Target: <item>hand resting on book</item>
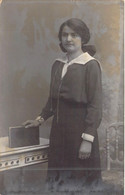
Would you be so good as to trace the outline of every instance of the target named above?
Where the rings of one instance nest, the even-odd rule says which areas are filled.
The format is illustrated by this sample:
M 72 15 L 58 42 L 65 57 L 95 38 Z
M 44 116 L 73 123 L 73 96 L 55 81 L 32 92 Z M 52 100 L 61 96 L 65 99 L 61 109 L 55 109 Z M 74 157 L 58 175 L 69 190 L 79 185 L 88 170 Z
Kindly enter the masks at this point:
M 21 125 L 25 126 L 25 128 L 34 127 L 40 126 L 44 121 L 44 119 L 39 120 L 35 119 L 36 120 L 28 120 Z

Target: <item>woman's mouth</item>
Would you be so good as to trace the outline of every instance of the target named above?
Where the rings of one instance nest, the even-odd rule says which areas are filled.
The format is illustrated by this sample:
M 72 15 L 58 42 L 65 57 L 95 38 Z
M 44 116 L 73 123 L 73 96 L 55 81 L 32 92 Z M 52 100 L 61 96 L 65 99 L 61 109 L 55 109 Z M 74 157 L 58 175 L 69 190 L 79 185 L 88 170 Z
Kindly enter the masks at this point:
M 67 43 L 64 45 L 69 46 L 73 46 L 73 44 L 71 43 Z

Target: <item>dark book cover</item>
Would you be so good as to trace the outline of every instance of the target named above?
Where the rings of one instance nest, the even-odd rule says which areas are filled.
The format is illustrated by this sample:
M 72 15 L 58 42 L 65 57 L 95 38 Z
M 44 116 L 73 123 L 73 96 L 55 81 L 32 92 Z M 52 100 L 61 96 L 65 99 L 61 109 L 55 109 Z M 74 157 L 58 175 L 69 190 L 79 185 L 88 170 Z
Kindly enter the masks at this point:
M 39 127 L 34 127 L 26 128 L 23 126 L 17 126 L 15 127 L 9 127 L 9 147 L 11 148 L 22 147 L 35 145 L 39 145 Z

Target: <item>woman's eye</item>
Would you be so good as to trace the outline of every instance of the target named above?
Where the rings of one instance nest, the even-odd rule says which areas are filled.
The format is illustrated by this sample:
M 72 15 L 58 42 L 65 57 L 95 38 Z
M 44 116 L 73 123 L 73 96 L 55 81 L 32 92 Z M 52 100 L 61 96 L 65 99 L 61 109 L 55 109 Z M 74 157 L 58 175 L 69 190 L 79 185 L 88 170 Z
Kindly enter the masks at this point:
M 77 37 L 78 35 L 74 33 L 72 33 L 71 36 L 73 37 Z
M 62 33 L 62 36 L 65 37 L 67 36 L 67 33 Z
M 72 33 L 73 34 L 62 33 L 63 38 L 64 37 L 68 37 L 69 35 L 74 38 L 78 36 L 78 34 Z

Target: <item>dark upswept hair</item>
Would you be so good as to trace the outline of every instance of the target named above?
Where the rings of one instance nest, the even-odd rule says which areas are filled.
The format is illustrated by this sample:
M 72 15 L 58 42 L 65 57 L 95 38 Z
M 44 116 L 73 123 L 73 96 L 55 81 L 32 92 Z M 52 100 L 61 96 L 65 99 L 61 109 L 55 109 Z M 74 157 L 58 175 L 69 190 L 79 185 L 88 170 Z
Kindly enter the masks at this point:
M 77 18 L 72 18 L 68 20 L 63 23 L 62 24 L 60 27 L 59 31 L 58 36 L 60 42 L 60 46 L 63 52 L 67 52 L 63 46 L 62 43 L 62 32 L 64 27 L 67 26 L 70 28 L 80 36 L 82 41 L 82 48 L 83 52 L 88 52 L 92 57 L 96 52 L 95 46 L 91 45 L 84 45 L 87 44 L 89 42 L 90 38 L 90 34 L 89 29 L 85 23 L 81 20 Z

